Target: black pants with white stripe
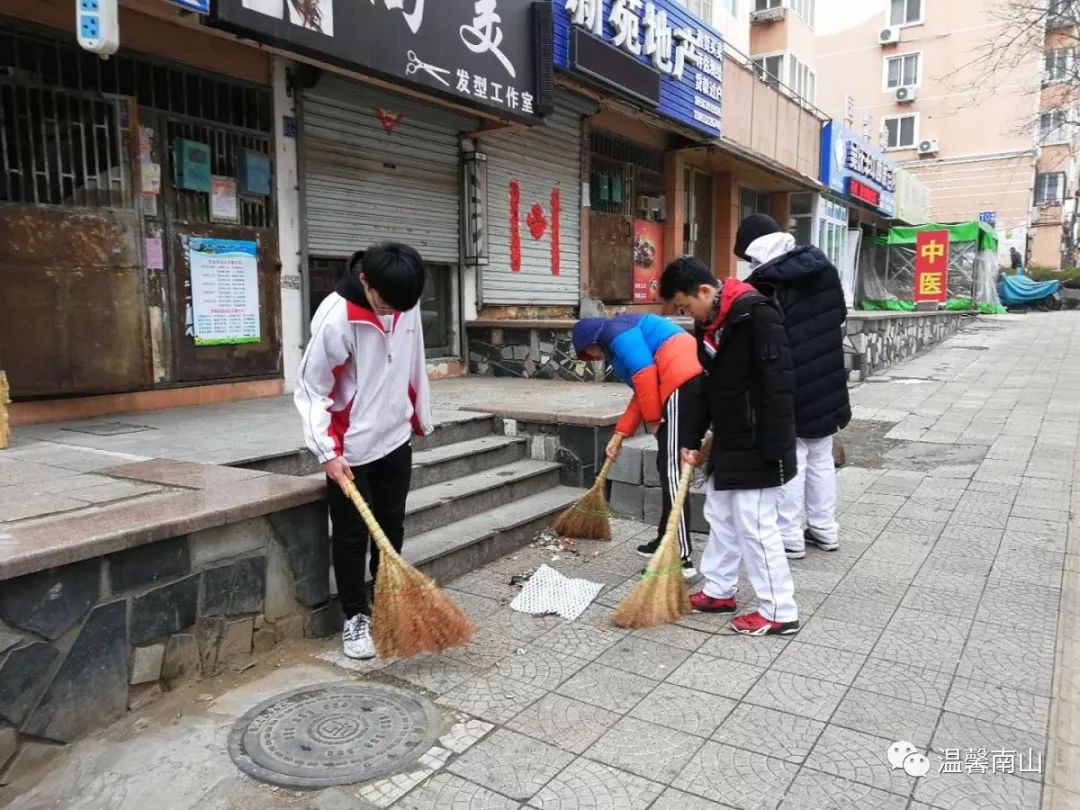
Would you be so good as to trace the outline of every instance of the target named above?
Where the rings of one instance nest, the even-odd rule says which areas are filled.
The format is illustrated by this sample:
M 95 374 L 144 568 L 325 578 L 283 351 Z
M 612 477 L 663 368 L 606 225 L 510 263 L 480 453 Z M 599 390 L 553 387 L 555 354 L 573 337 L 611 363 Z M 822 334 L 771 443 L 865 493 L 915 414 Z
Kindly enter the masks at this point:
M 664 415 L 657 432 L 658 448 L 657 463 L 662 495 L 662 513 L 657 535 L 658 540 L 663 537 L 679 485 L 681 462 L 681 448 L 687 446 L 698 430 L 702 377 L 698 376 L 688 381 L 670 395 L 664 407 Z M 678 528 L 680 557 L 687 558 L 691 555 L 690 522 L 691 502 L 688 496 L 684 506 Z

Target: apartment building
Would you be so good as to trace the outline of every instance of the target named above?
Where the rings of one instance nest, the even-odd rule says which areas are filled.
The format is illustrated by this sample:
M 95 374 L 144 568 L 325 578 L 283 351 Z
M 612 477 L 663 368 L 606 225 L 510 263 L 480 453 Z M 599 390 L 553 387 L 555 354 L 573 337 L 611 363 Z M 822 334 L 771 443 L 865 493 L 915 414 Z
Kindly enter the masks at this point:
M 1047 33 L 1048 54 L 1044 57 L 1037 45 L 989 75 L 985 55 L 1006 24 L 1000 3 L 978 0 L 965 4 L 943 0 L 819 0 L 812 61 L 817 80 L 816 104 L 835 119 L 852 121 L 866 137 L 878 143 L 889 158 L 923 182 L 930 190 L 931 218 L 942 223 L 979 219 L 993 223 L 1000 236 L 1002 257 L 1015 245 L 1028 255 L 1029 263 L 1060 267 L 1064 249 L 1070 249 L 1074 205 L 1065 203 L 1076 191 L 1075 166 L 1070 154 L 1076 119 L 1056 101 L 1054 83 L 1071 75 L 1072 51 L 1054 51 L 1054 43 L 1067 37 L 1051 27 Z

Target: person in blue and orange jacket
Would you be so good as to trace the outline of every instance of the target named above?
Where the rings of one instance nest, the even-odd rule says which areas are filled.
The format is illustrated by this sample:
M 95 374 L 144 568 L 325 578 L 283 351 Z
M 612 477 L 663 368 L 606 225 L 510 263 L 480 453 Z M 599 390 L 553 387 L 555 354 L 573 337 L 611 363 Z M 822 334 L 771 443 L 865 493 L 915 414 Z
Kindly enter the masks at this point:
M 572 332 L 574 347 L 581 360 L 599 360 L 608 358 L 617 377 L 635 391 L 624 413 L 616 425 L 615 433 L 624 437 L 635 436 L 643 421 L 658 440 L 657 466 L 662 490 L 662 513 L 656 538 L 651 542 L 638 546 L 637 551 L 642 557 L 651 557 L 658 547 L 668 520 L 680 477 L 680 448 L 697 449 L 708 417 L 700 411 L 703 369 L 698 358 L 695 338 L 668 319 L 652 314 L 624 314 L 610 318 L 585 318 L 576 323 Z M 693 578 L 697 573 L 691 558 L 690 527 L 690 502 L 687 498 L 678 531 L 684 578 Z M 620 448 L 614 437 L 605 452 L 612 460 L 618 457 Z

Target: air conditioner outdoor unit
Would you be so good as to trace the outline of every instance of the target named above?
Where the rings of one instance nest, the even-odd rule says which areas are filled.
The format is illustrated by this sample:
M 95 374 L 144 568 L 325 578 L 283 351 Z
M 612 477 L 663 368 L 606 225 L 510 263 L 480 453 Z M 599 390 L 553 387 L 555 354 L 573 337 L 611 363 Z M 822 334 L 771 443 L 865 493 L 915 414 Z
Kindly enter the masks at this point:
M 900 34 L 901 30 L 899 26 L 890 26 L 880 30 L 878 36 L 880 45 L 885 45 L 898 43 L 900 40 Z
M 926 139 L 919 142 L 917 149 L 918 154 L 923 155 L 936 154 L 939 150 L 939 140 L 935 138 L 933 139 Z
M 789 8 L 782 6 L 777 7 L 752 11 L 750 15 L 750 20 L 751 24 L 766 24 L 781 21 L 787 18 Z
M 916 100 L 917 96 L 916 88 L 911 86 L 903 86 L 896 89 L 895 95 L 896 102 L 902 104 L 910 103 Z

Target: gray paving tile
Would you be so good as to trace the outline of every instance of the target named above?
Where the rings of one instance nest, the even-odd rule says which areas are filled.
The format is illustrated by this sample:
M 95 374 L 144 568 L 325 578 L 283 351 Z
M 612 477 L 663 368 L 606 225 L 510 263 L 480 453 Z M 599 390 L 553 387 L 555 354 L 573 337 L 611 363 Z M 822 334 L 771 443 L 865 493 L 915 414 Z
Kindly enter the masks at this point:
M 984 721 L 1037 734 L 1045 734 L 1050 711 L 1050 699 L 1004 685 L 975 681 L 957 676 L 954 680 L 944 707 L 947 711 Z
M 728 810 L 731 805 L 723 805 L 713 801 L 679 791 L 668 787 L 652 806 L 649 810 Z
M 843 685 L 786 672 L 768 670 L 758 681 L 744 699 L 749 703 L 807 717 L 821 721 L 827 721 L 839 703 L 847 688 Z
M 720 725 L 712 737 L 713 741 L 753 751 L 800 765 L 806 758 L 825 726 L 824 722 L 797 715 L 746 703 L 737 706 Z
M 899 604 L 893 599 L 875 599 L 852 596 L 842 593 L 836 593 L 826 598 L 815 613 L 816 616 L 856 623 L 867 623 L 884 628 L 891 619 Z
M 557 694 L 548 694 L 506 723 L 506 727 L 572 752 L 581 755 L 604 733 L 619 720 L 620 714 Z
M 394 803 L 394 807 L 403 810 L 517 810 L 521 807 L 520 803 L 494 793 L 484 788 L 448 773 L 438 774 L 422 784 L 403 798 Z
M 951 672 L 929 667 L 922 667 L 906 662 L 899 662 L 878 658 L 872 655 L 865 662 L 853 684 L 856 688 L 937 709 L 944 705 L 950 685 L 953 679 Z
M 419 655 L 413 658 L 397 660 L 383 669 L 384 673 L 437 694 L 444 694 L 467 680 L 480 674 L 478 670 L 462 661 L 444 656 Z
M 797 773 L 797 766 L 787 762 L 719 743 L 708 742 L 690 762 L 671 787 L 746 810 L 772 810 L 776 808 Z
M 629 711 L 655 688 L 656 682 L 647 678 L 593 663 L 585 667 L 558 688 L 558 693 L 623 715 Z
M 974 616 L 979 604 L 979 599 L 968 593 L 960 593 L 923 587 L 912 586 L 905 594 L 900 606 L 906 610 L 920 611 L 929 616 L 955 617 L 961 619 L 970 619 Z
M 538 639 L 537 643 L 542 647 L 557 653 L 593 661 L 625 636 L 625 632 L 605 625 L 594 625 L 583 616 L 573 623 L 565 623 Z
M 831 775 L 808 768 L 803 768 L 796 777 L 780 805 L 780 810 L 871 810 L 906 810 L 908 802 L 906 797 L 886 792 L 861 783 Z
M 789 646 L 790 638 L 783 636 L 770 636 L 750 638 L 733 632 L 713 636 L 701 646 L 698 652 L 702 654 L 764 668 L 768 667 Z
M 713 657 L 696 652 L 686 661 L 668 678 L 667 682 L 687 688 L 737 700 L 742 699 L 763 674 L 766 670 L 762 667 Z
M 449 766 L 449 771 L 463 778 L 521 802 L 527 801 L 574 759 L 574 755 L 542 742 L 505 729 L 496 729 L 493 733 L 469 749 Z
M 590 662 L 572 656 L 556 653 L 535 645 L 531 645 L 514 654 L 510 654 L 497 663 L 496 668 L 499 674 L 544 690 L 553 690 L 586 666 Z
M 736 705 L 736 701 L 715 695 L 688 689 L 668 683 L 659 685 L 629 713 L 632 717 L 702 737 L 709 737 Z
M 674 624 L 666 624 L 655 627 L 633 630 L 631 637 L 661 644 L 692 652 L 696 651 L 712 636 L 699 630 Z
M 647 810 L 664 789 L 662 785 L 584 758 L 578 758 L 547 784 L 530 802 L 530 806 L 539 810 Z
M 829 725 L 815 745 L 806 763 L 806 767 L 866 785 L 887 792 L 903 796 L 909 796 L 915 781 L 901 770 L 892 770 L 887 759 L 887 748 L 896 741 Z
M 588 758 L 646 778 L 668 784 L 675 780 L 704 743 L 704 739 L 673 729 L 630 717 L 622 719 L 596 742 L 584 755 Z
M 866 658 L 865 655 L 808 644 L 793 640 L 786 646 L 781 654 L 772 665 L 773 670 L 782 671 L 847 685 L 853 681 Z
M 893 740 L 906 740 L 923 749 L 928 748 L 941 710 L 937 708 L 856 688 L 853 688 L 845 695 L 830 721 L 835 725 Z
M 692 654 L 685 650 L 644 640 L 633 636 L 629 636 L 621 639 L 595 661 L 600 664 L 662 682 Z
M 1020 729 L 1011 728 L 945 711 L 942 715 L 932 741 L 933 750 L 941 755 L 948 750 L 957 750 L 961 751 L 985 749 L 989 752 L 1004 750 L 1045 758 L 1046 740 L 1045 733 L 1035 733 Z M 1029 778 L 1041 781 L 1040 774 L 1027 774 Z
M 861 654 L 869 654 L 882 632 L 881 628 L 870 625 L 854 622 L 841 621 L 820 616 L 814 616 L 805 625 L 798 635 L 799 642 Z
M 933 767 L 928 775 L 918 780 L 914 793 L 914 798 L 936 809 L 945 810 L 1040 810 L 1040 786 L 1033 781 L 1007 774 L 941 774 Z
M 495 724 L 503 724 L 545 695 L 544 691 L 520 682 L 495 674 L 489 674 L 478 677 L 471 678 L 443 695 L 437 702 Z
M 970 621 L 956 616 L 950 616 L 941 621 L 920 611 L 899 609 L 872 651 L 876 657 L 946 670 L 952 670 L 960 658 Z

